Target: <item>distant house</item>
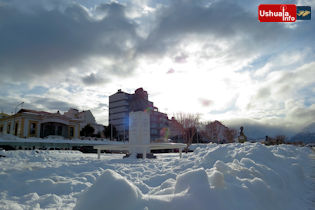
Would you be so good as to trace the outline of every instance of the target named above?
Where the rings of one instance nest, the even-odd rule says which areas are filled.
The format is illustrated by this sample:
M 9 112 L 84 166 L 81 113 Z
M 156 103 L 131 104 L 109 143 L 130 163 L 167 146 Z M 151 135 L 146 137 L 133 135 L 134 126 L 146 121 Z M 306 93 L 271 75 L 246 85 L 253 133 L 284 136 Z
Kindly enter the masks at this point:
M 94 128 L 94 134 L 96 134 L 100 133 L 103 138 L 104 125 L 100 124 L 97 123 L 95 119 L 95 118 L 90 110 L 83 111 L 79 112 L 79 110 L 72 108 L 71 108 L 67 111 L 69 112 L 65 112 L 64 115 L 70 118 L 80 120 L 80 127 L 81 129 L 88 125 L 88 124 Z
M 33 137 L 37 137 L 44 138 L 52 135 L 61 136 L 65 138 L 80 138 L 80 120 L 71 118 L 61 114 L 59 112 L 53 113 L 42 111 L 38 111 L 25 109 L 21 109 L 19 112 L 13 115 L 1 115 L 0 122 L 0 133 L 7 134 L 11 134 L 22 138 Z

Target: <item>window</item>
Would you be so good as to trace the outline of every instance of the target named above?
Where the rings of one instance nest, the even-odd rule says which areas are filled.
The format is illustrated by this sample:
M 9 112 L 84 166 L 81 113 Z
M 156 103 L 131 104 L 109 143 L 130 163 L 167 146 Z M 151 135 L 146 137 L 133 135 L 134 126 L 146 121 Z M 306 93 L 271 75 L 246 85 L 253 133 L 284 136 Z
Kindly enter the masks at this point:
M 37 128 L 36 123 L 31 123 L 30 128 L 30 134 L 31 136 L 35 136 L 36 134 L 36 126 Z
M 62 126 L 58 126 L 57 133 L 57 135 L 62 136 Z
M 10 134 L 11 127 L 11 123 L 8 123 L 7 128 L 7 133 Z
M 3 125 L 1 125 L 0 128 L 0 133 L 3 133 Z
M 37 127 L 38 129 L 37 124 L 39 124 L 35 121 L 30 121 L 29 124 L 29 137 L 36 137 L 37 135 Z
M 19 123 L 17 122 L 16 121 L 14 131 L 14 135 L 16 135 L 17 137 L 18 133 L 18 129 Z
M 74 127 L 70 127 L 69 131 L 69 135 L 70 137 L 74 137 Z

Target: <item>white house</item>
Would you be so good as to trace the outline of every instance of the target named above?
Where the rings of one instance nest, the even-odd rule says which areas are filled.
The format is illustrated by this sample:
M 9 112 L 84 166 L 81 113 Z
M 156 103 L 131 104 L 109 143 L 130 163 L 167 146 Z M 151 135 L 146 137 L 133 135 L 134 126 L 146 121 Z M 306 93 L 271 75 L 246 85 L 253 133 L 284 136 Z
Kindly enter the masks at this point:
M 70 118 L 74 119 L 78 119 L 81 121 L 80 124 L 81 129 L 85 127 L 87 124 L 91 125 L 94 129 L 94 134 L 102 133 L 100 134 L 103 135 L 104 127 L 104 125 L 100 124 L 97 123 L 95 119 L 95 118 L 90 110 L 83 111 L 79 112 L 77 109 L 71 108 L 67 111 L 69 112 L 65 112 L 64 115 Z

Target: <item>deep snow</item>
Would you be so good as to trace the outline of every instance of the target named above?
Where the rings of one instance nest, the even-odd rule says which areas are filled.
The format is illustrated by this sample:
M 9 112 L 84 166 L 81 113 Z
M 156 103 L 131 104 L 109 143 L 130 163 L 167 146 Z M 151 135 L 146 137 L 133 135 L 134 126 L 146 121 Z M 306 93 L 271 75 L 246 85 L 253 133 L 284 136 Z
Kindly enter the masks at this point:
M 116 154 L 110 154 L 102 155 L 101 160 L 97 160 L 96 154 L 83 154 L 79 152 L 71 151 L 1 151 L 8 157 L 0 158 L 0 209 L 88 209 L 136 209 L 147 210 L 170 209 L 314 209 L 315 187 L 314 179 L 315 175 L 315 167 L 314 160 L 309 157 L 314 154 L 310 148 L 285 145 L 267 147 L 258 143 L 252 144 L 247 143 L 243 144 L 226 144 L 222 145 L 212 144 L 198 146 L 193 153 L 184 154 L 182 159 L 178 159 L 178 154 L 159 154 L 157 159 L 122 159 L 122 155 Z

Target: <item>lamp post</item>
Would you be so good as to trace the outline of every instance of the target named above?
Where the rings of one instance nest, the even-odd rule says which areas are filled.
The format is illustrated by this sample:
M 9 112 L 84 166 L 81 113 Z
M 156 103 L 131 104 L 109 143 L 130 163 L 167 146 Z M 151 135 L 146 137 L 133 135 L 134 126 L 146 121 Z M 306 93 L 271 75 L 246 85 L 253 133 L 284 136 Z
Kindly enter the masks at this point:
M 24 102 L 22 102 L 18 104 L 15 108 L 14 116 L 13 121 L 13 126 L 14 136 L 16 132 L 15 131 L 16 128 L 15 123 L 15 116 L 17 111 L 17 107 L 24 104 Z

